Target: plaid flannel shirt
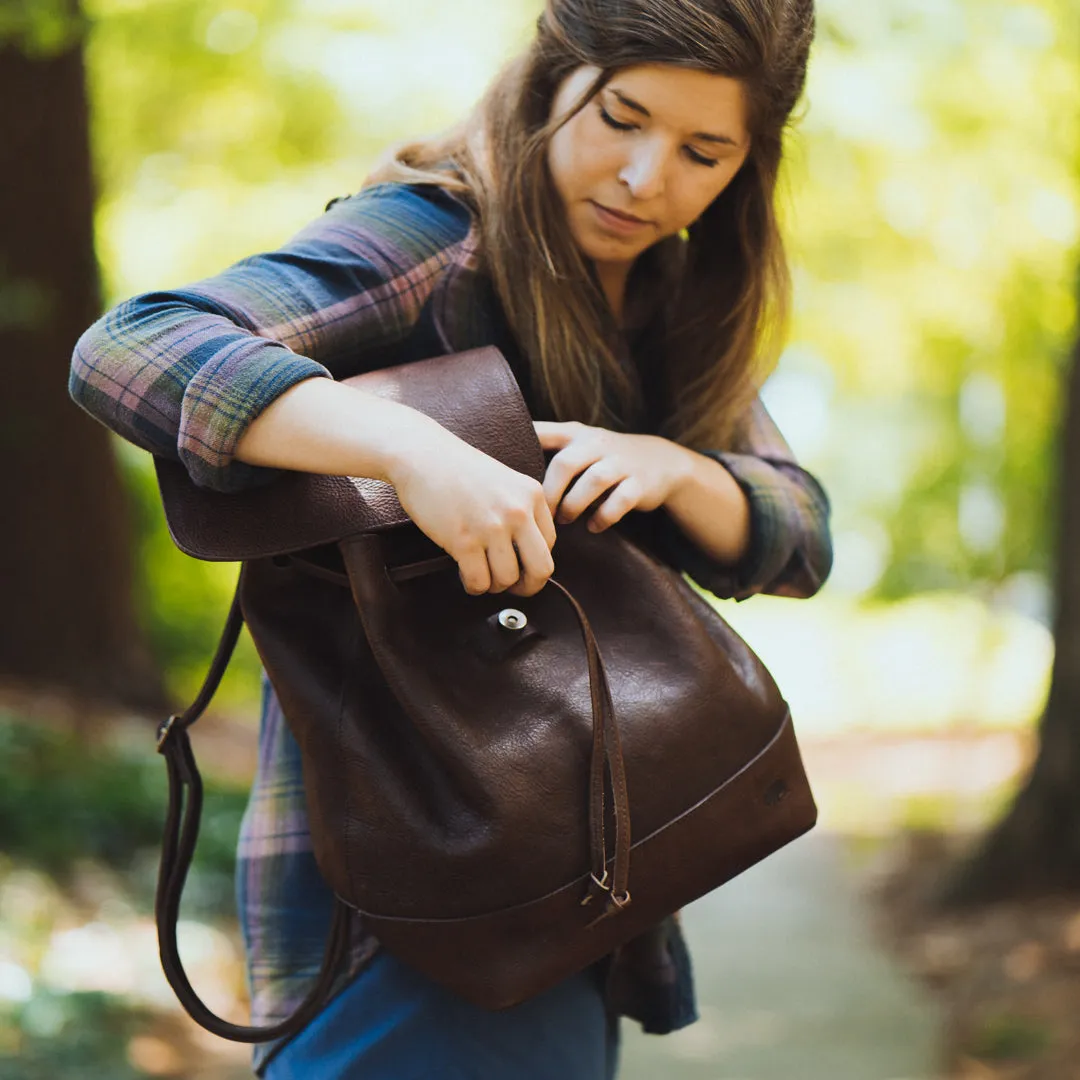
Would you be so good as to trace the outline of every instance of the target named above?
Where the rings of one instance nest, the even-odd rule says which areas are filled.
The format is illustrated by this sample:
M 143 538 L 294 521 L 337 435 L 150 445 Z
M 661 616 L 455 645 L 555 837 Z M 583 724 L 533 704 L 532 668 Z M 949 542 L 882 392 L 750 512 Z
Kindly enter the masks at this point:
M 243 260 L 221 274 L 183 289 L 139 295 L 108 312 L 81 337 L 73 355 L 69 391 L 76 402 L 124 438 L 157 455 L 181 461 L 197 484 L 228 493 L 272 481 L 276 471 L 237 461 L 234 448 L 249 422 L 286 389 L 310 377 L 343 378 L 382 366 L 493 343 L 502 346 L 527 396 L 529 387 L 489 278 L 479 269 L 477 221 L 464 203 L 438 187 L 381 184 L 331 204 L 325 213 L 280 249 Z M 283 1019 L 303 996 L 320 964 L 332 899 L 313 862 L 298 752 L 271 687 L 264 685 L 258 770 L 240 839 L 237 884 L 241 922 L 245 937 L 254 1024 Z M 729 470 L 749 499 L 751 546 L 739 566 L 723 566 L 710 559 L 670 522 L 664 532 L 667 559 L 717 596 L 743 598 L 759 592 L 805 597 L 818 590 L 832 565 L 827 500 L 819 485 L 798 463 L 759 400 L 752 403 L 731 446 L 707 452 Z M 639 1015 L 647 1030 L 668 1030 L 694 1019 L 686 955 L 673 925 L 671 956 L 683 959 L 678 991 L 660 1007 Z M 354 943 L 352 971 L 357 971 L 376 946 L 360 927 Z M 255 1063 L 266 1060 L 268 1048 L 259 1048 Z

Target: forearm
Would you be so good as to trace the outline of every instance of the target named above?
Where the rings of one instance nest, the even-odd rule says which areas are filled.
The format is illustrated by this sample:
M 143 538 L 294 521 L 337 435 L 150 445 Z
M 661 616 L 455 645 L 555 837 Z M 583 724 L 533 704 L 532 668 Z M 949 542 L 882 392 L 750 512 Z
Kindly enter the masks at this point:
M 438 424 L 412 408 L 325 378 L 310 378 L 291 387 L 268 406 L 247 427 L 237 443 L 235 457 L 249 464 L 331 475 L 369 477 L 393 483 L 406 456 L 414 456 L 447 435 Z
M 750 540 L 750 507 L 746 496 L 730 472 L 720 463 L 705 455 L 681 446 L 682 458 L 676 479 L 663 506 L 685 535 L 707 555 L 720 563 L 736 565 L 747 552 Z

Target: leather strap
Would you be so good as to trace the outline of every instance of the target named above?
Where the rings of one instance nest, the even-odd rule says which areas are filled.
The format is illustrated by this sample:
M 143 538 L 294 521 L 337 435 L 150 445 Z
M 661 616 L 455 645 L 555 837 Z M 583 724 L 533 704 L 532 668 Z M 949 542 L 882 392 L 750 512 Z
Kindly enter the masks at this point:
M 593 742 L 590 769 L 590 829 L 592 864 L 589 889 L 581 904 L 586 905 L 599 895 L 605 896 L 605 906 L 591 925 L 625 908 L 632 901 L 628 887 L 631 842 L 629 800 L 623 755 L 609 683 L 596 639 L 584 609 L 564 585 L 551 577 L 548 583 L 562 593 L 572 606 L 579 622 L 586 649 L 593 720 Z M 605 834 L 605 780 L 610 780 L 615 824 L 615 851 L 609 860 Z
M 197 840 L 202 809 L 203 789 L 187 730 L 199 719 L 216 691 L 236 645 L 243 623 L 238 584 L 219 644 L 204 683 L 191 706 L 181 714 L 169 717 L 157 730 L 158 751 L 165 756 L 169 783 L 169 800 L 157 886 L 155 908 L 161 962 L 168 981 L 188 1014 L 198 1023 L 216 1035 L 237 1042 L 253 1043 L 273 1040 L 295 1034 L 317 1014 L 327 1000 L 349 948 L 351 911 L 340 899 L 335 899 L 335 910 L 322 965 L 316 984 L 291 1017 L 267 1027 L 242 1026 L 226 1021 L 211 1011 L 195 993 L 180 960 L 177 939 L 177 924 L 181 898 Z

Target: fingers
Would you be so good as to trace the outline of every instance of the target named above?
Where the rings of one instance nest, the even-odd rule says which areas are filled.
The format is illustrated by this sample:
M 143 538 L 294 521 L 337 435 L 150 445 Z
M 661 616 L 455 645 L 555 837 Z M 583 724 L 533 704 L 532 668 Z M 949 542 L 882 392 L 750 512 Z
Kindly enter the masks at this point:
M 507 541 L 494 544 L 484 552 L 470 555 L 459 560 L 459 575 L 467 592 L 473 595 L 509 591 L 517 595 L 530 596 L 540 591 L 554 571 L 554 562 L 546 540 L 538 528 L 533 527 L 525 531 L 518 542 Z
M 462 584 L 470 594 L 495 593 L 511 590 L 518 595 L 533 595 L 543 588 L 554 569 L 551 550 L 556 540 L 555 526 L 539 483 L 530 480 L 524 491 L 519 491 L 515 499 L 489 518 L 484 526 L 472 529 L 471 539 L 463 544 L 463 551 L 455 552 Z
M 518 582 L 521 572 L 517 551 L 509 537 L 504 537 L 487 548 L 487 559 L 490 570 L 491 583 L 488 592 L 499 593 L 505 591 Z
M 534 520 L 538 529 L 549 552 L 555 546 L 557 535 L 552 512 L 546 500 L 543 490 L 538 489 L 534 503 Z
M 600 532 L 620 521 L 629 511 L 635 509 L 639 504 L 642 492 L 639 484 L 633 477 L 628 477 L 615 487 L 589 519 L 588 525 L 589 531 Z
M 585 425 L 575 422 L 564 422 L 534 421 L 534 428 L 541 446 L 545 450 L 560 450 L 566 446 L 584 429 Z
M 538 528 L 531 528 L 524 531 L 517 541 L 517 551 L 520 561 L 521 575 L 519 579 L 508 591 L 518 596 L 532 596 L 542 589 L 554 571 L 554 563 L 548 541 Z
M 486 551 L 481 547 L 477 546 L 463 553 L 459 553 L 455 556 L 457 561 L 460 579 L 467 593 L 474 595 L 479 595 L 487 592 L 491 586 L 491 574 Z
M 601 443 L 582 440 L 563 449 L 553 457 L 548 466 L 543 483 L 544 496 L 553 516 L 564 500 L 566 489 L 578 474 L 592 466 L 603 458 L 605 452 Z
M 620 469 L 608 459 L 601 459 L 587 468 L 563 497 L 555 519 L 561 523 L 568 523 L 577 519 L 586 509 L 614 487 L 626 481 L 625 471 Z

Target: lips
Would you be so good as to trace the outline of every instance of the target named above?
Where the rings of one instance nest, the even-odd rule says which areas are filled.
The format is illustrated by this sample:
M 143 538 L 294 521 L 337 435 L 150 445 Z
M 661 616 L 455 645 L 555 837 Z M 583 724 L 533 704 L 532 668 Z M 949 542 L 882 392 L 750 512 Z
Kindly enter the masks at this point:
M 649 224 L 646 220 L 625 212 L 614 209 L 603 204 L 594 202 L 594 205 L 605 212 L 630 224 Z
M 653 223 L 621 211 L 616 211 L 590 200 L 589 204 L 593 210 L 594 220 L 601 233 L 611 238 L 618 238 L 640 242 L 643 235 L 650 235 L 655 227 Z

